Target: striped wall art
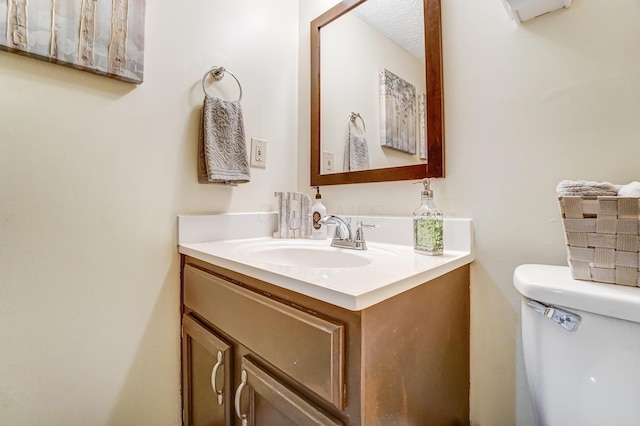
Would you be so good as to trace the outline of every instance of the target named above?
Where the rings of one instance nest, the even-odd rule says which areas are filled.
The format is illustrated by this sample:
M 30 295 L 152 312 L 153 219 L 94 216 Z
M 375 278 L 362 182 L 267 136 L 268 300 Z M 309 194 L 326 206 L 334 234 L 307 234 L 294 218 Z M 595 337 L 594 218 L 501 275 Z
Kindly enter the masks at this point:
M 137 84 L 142 83 L 144 66 L 144 20 L 145 0 L 0 0 L 0 49 L 56 63 Z

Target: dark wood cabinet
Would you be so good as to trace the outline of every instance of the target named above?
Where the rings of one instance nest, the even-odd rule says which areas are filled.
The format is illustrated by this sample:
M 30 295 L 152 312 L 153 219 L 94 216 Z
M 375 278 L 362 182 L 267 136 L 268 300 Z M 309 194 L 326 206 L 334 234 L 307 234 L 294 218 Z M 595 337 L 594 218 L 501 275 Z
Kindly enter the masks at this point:
M 196 426 L 293 425 L 469 425 L 469 267 L 465 266 L 361 311 L 350 311 L 184 255 L 183 260 L 183 384 L 184 424 Z
M 316 425 L 339 426 L 344 424 L 332 418 L 282 383 L 278 379 L 255 364 L 247 357 L 243 357 L 241 365 L 241 378 L 236 393 L 236 412 L 243 424 L 263 426 L 277 425 L 282 426 L 311 426 Z
M 229 426 L 233 425 L 233 414 L 230 408 L 232 404 L 233 382 L 232 372 L 233 356 L 232 347 L 226 342 L 188 315 L 184 315 L 182 320 L 183 386 L 183 421 L 185 425 L 204 426 L 204 425 Z

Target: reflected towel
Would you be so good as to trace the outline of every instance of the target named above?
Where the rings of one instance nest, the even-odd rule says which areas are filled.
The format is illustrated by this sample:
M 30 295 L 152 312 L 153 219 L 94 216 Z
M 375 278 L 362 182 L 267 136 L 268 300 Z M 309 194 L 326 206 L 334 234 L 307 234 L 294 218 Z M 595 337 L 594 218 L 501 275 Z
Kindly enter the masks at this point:
M 556 190 L 559 197 L 570 196 L 617 196 L 621 186 L 612 184 L 608 182 L 575 181 L 564 180 L 558 184 Z
M 248 161 L 242 111 L 239 101 L 226 101 L 206 95 L 204 99 L 199 139 L 198 178 L 200 183 L 213 183 L 237 186 L 236 184 L 250 182 L 250 171 Z
M 369 161 L 368 145 L 364 136 L 354 134 L 353 132 L 349 132 L 345 146 L 344 165 L 344 172 L 349 171 L 366 170 L 370 168 Z

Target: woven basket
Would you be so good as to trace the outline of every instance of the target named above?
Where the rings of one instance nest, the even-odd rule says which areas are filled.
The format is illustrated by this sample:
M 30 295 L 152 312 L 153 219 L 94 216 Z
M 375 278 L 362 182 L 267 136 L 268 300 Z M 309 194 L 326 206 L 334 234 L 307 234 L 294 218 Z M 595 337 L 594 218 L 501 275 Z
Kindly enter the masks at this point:
M 637 287 L 640 286 L 640 233 L 640 198 L 630 197 L 585 197 L 559 197 L 565 232 L 569 265 L 573 278 L 583 280 Z

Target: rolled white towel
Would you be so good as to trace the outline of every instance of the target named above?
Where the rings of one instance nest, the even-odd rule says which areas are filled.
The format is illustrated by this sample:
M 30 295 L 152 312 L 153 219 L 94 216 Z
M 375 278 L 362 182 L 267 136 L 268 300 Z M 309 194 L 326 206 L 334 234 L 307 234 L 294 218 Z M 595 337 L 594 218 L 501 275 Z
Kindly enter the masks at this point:
M 563 180 L 558 185 L 556 189 L 559 197 L 570 196 L 616 196 L 622 185 L 617 185 L 606 182 L 580 181 Z
M 618 196 L 623 197 L 640 197 L 640 182 L 636 181 L 634 181 L 621 187 L 618 192 Z

